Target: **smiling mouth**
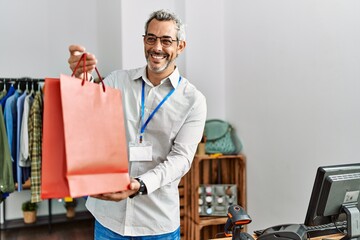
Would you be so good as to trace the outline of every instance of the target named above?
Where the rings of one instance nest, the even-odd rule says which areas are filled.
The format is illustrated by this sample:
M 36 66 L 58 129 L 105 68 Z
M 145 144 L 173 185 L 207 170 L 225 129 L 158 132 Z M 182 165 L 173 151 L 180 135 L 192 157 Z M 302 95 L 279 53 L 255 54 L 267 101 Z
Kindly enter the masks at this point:
M 160 60 L 167 58 L 167 55 L 165 54 L 161 54 L 152 52 L 151 54 L 150 52 L 150 55 L 153 59 Z

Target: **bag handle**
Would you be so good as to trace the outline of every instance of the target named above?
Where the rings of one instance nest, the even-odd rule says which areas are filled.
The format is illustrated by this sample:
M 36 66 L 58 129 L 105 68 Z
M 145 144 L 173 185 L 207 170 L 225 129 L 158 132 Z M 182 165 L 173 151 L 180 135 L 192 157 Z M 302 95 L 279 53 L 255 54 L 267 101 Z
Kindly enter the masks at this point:
M 85 81 L 88 81 L 88 73 L 86 71 L 86 60 L 87 54 L 85 53 L 83 53 L 76 66 L 73 71 L 72 75 L 70 76 L 74 77 L 75 73 L 78 68 L 80 64 L 81 60 L 83 60 L 83 71 L 85 76 L 82 81 L 82 86 L 84 85 Z M 105 92 L 105 85 L 101 76 L 96 66 L 95 65 L 95 70 L 100 80 L 101 85 L 102 83 L 103 92 Z

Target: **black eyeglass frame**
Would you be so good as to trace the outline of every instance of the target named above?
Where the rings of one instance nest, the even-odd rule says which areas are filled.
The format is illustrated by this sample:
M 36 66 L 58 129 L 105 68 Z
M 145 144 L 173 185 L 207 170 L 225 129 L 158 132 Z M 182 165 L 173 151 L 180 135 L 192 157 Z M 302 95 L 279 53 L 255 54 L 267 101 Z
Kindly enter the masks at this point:
M 150 34 L 144 34 L 146 35 L 142 35 L 144 39 L 146 44 L 151 45 L 155 45 L 156 42 L 159 37 L 160 41 L 160 42 L 162 46 L 166 48 L 171 46 L 173 43 L 174 42 L 178 42 L 181 40 L 177 39 L 172 39 L 171 37 L 165 36 L 158 37 L 158 36 L 152 34 L 148 35 Z M 152 37 L 155 38 L 155 42 L 153 43 L 151 43 L 147 42 L 146 38 L 148 37 Z M 170 41 L 171 39 L 171 44 L 167 45 L 169 46 L 165 45 L 164 44 L 162 40 L 166 40 Z

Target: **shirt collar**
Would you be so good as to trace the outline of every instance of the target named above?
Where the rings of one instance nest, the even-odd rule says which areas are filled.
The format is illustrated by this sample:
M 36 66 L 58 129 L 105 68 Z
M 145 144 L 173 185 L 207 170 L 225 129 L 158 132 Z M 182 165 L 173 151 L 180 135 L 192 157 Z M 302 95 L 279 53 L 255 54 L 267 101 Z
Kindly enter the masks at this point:
M 161 81 L 160 85 L 162 84 L 169 79 L 171 84 L 175 88 L 177 87 L 180 75 L 178 68 L 176 67 L 174 71 L 173 71 L 171 75 Z M 134 76 L 133 80 L 136 80 L 143 79 L 147 84 L 152 85 L 152 84 L 148 79 L 146 73 L 146 66 L 145 66 L 141 68 L 134 74 Z

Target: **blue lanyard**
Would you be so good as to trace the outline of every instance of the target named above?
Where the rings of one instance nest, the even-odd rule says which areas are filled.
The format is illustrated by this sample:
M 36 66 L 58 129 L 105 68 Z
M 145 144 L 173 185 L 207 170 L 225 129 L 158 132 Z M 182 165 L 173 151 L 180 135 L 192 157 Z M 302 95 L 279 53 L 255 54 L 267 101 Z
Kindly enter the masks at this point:
M 142 83 L 142 87 L 141 104 L 141 122 L 140 137 L 139 141 L 142 142 L 143 134 L 148 124 L 153 117 L 154 115 L 160 108 L 169 97 L 174 93 L 175 89 L 174 87 L 172 90 L 171 90 L 151 113 L 145 123 L 144 122 L 145 101 L 145 82 L 143 79 Z M 180 82 L 182 78 L 183 77 L 179 76 L 178 84 L 178 86 Z

